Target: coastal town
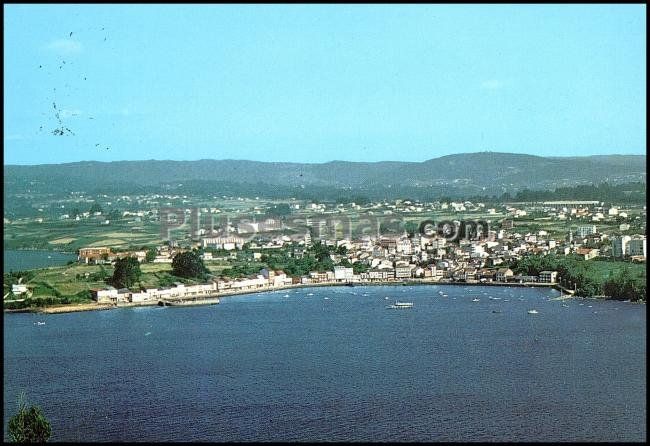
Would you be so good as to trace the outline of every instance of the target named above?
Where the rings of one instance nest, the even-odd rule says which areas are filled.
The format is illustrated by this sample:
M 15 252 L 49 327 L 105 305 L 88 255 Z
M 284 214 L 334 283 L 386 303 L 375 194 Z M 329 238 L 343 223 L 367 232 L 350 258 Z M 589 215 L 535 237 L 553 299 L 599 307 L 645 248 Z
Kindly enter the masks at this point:
M 214 236 L 201 228 L 197 235 L 169 241 L 144 249 L 104 246 L 81 247 L 77 253 L 78 265 L 113 265 L 117 259 L 133 257 L 140 263 L 163 267 L 183 252 L 196 252 L 210 272 L 205 281 L 166 280 L 165 285 L 117 288 L 110 285 L 88 288 L 96 304 L 143 305 L 176 300 L 195 300 L 206 297 L 314 285 L 355 285 L 379 283 L 463 283 L 555 286 L 571 294 L 580 293 L 578 280 L 553 268 L 531 272 L 516 271 L 513 265 L 528 256 L 560 258 L 564 257 L 587 262 L 599 259 L 628 264 L 643 264 L 646 259 L 645 206 L 617 206 L 595 201 L 575 201 L 511 204 L 493 207 L 471 202 L 425 203 L 397 200 L 363 206 L 354 203 L 331 205 L 308 203 L 292 204 L 296 212 L 302 206 L 309 211 L 309 217 L 301 220 L 303 226 L 295 226 L 296 219 L 264 216 L 243 220 L 230 220 L 225 232 Z M 401 214 L 422 215 L 419 220 L 397 220 L 398 224 L 382 233 L 352 237 L 352 225 L 342 232 L 339 215 L 347 215 L 351 210 L 377 216 L 377 229 L 387 229 L 382 221 Z M 475 214 L 480 216 L 465 234 L 458 234 L 465 227 L 457 218 L 444 224 L 423 225 L 429 212 L 449 211 L 463 214 L 467 220 Z M 286 271 L 280 266 L 290 261 L 295 264 L 312 255 L 315 244 L 321 251 L 318 268 Z M 29 284 L 15 283 L 5 301 L 29 297 L 33 293 Z M 139 222 L 148 216 L 157 217 L 157 213 L 127 212 L 121 218 Z M 536 217 L 532 224 L 522 224 L 531 214 Z M 450 227 L 456 232 L 454 237 L 445 232 Z M 271 261 L 278 254 L 282 261 Z M 181 208 L 185 215 L 193 210 Z M 215 209 L 201 209 L 209 213 Z M 101 211 L 95 211 L 101 219 Z

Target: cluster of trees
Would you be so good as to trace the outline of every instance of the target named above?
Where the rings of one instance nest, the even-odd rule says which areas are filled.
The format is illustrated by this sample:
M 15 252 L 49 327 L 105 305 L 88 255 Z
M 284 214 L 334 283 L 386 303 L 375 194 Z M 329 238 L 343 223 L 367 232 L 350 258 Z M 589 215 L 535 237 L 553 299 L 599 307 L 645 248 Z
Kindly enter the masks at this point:
M 112 277 L 110 283 L 117 288 L 128 288 L 139 282 L 142 274 L 139 261 L 134 257 L 124 257 L 116 260 L 114 272 Z
M 161 286 L 169 285 L 175 281 L 175 277 L 180 278 L 194 279 L 195 278 L 205 280 L 210 271 L 205 266 L 197 251 L 189 251 L 175 255 L 172 261 L 172 274 L 174 277 L 166 277 L 161 278 Z M 139 261 L 134 257 L 126 257 L 116 260 L 113 275 L 107 282 L 118 288 L 129 288 L 140 282 L 142 274 Z M 147 253 L 147 259 L 153 260 L 156 253 L 155 249 L 150 249 Z
M 175 255 L 172 261 L 172 273 L 174 276 L 186 278 L 198 278 L 205 279 L 209 272 L 208 268 L 204 265 L 203 261 L 200 256 L 197 250 L 180 253 Z
M 35 405 L 29 407 L 23 402 L 24 394 L 21 394 L 18 404 L 18 412 L 9 419 L 8 426 L 8 430 L 9 436 L 12 442 L 21 443 L 43 443 L 48 441 L 51 435 L 51 426 L 40 407 Z
M 612 274 L 604 283 L 602 287 L 604 294 L 615 299 L 635 301 L 641 299 L 645 299 L 647 288 L 647 283 L 643 280 L 633 277 L 628 268 L 626 267 L 619 271 L 618 274 Z
M 299 276 L 308 274 L 311 271 L 317 271 L 321 272 L 332 271 L 335 265 L 329 254 L 345 255 L 348 251 L 344 245 L 337 248 L 331 247 L 317 241 L 309 248 L 301 258 L 290 256 L 287 250 L 283 249 L 272 252 L 266 253 L 261 256 L 261 263 L 253 263 L 242 265 L 237 265 L 222 271 L 222 275 L 235 278 L 258 273 L 260 269 L 266 266 L 273 270 L 282 270 L 290 276 Z M 343 259 L 340 263 L 341 266 L 353 267 L 356 273 L 367 271 L 367 265 L 363 265 L 358 263 L 351 265 L 347 259 Z
M 538 255 L 528 255 L 514 262 L 510 266 L 516 274 L 536 275 L 545 270 L 553 270 L 558 272 L 560 284 L 568 288 L 575 288 L 577 296 L 588 297 L 603 295 L 616 299 L 627 299 L 634 300 L 645 299 L 646 288 L 645 279 L 633 277 L 628 268 L 624 268 L 615 276 L 605 277 L 599 268 L 591 261 L 584 261 L 575 256 L 558 256 L 551 254 L 546 256 Z
M 640 203 L 645 202 L 646 196 L 646 184 L 641 182 L 612 185 L 606 182 L 598 185 L 580 185 L 573 187 L 564 187 L 558 188 L 553 191 L 541 190 L 531 190 L 525 189 L 517 193 L 513 200 L 517 201 L 534 201 L 571 200 L 596 200 L 605 202 L 626 203 Z

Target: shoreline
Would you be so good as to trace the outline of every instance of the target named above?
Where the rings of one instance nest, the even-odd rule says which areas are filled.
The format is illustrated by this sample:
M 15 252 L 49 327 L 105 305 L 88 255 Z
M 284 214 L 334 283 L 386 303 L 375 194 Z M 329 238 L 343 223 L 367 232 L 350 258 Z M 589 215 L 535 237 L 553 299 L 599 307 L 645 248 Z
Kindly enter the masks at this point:
M 451 285 L 455 286 L 504 287 L 551 288 L 564 292 L 568 292 L 573 290 L 567 290 L 557 284 L 547 283 L 504 283 L 458 282 L 437 282 L 421 279 L 400 280 L 354 283 L 351 288 L 365 286 L 398 286 Z M 130 302 L 117 304 L 102 304 L 94 303 L 74 304 L 18 309 L 5 309 L 4 313 L 27 313 L 56 314 L 76 312 L 109 310 L 123 308 L 154 306 L 158 306 L 158 300 L 134 303 Z M 201 296 L 205 298 L 222 298 L 241 295 L 305 288 L 324 287 L 349 286 L 346 282 L 336 283 L 328 283 L 300 284 L 295 284 L 278 287 L 268 287 L 255 289 L 234 291 L 225 291 L 209 296 Z M 569 294 L 554 298 L 554 300 L 581 299 L 610 300 L 602 297 L 580 297 Z M 644 301 L 632 303 L 646 303 Z

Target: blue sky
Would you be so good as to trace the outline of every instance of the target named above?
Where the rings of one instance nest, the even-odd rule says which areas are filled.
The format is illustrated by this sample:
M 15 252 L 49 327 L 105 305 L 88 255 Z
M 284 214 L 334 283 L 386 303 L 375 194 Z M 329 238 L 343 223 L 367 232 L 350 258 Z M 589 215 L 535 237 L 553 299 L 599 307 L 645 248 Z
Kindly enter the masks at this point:
M 452 153 L 495 151 L 542 155 L 643 154 L 646 150 L 646 5 L 248 5 L 4 5 L 4 164 L 26 164 L 147 159 L 247 159 L 265 161 L 325 162 L 332 160 L 367 161 L 421 161 Z M 62 136 L 51 134 L 56 128 L 67 128 Z

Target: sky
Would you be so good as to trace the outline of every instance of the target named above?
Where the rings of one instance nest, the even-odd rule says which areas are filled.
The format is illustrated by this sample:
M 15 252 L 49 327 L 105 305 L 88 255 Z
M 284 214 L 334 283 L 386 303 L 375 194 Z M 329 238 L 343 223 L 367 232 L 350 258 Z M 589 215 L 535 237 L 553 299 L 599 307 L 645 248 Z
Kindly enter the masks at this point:
M 4 164 L 41 164 L 79 161 L 236 159 L 291 162 L 364 161 L 422 161 L 449 154 L 488 151 L 553 156 L 609 154 L 646 154 L 646 5 L 219 5 L 4 5 Z

